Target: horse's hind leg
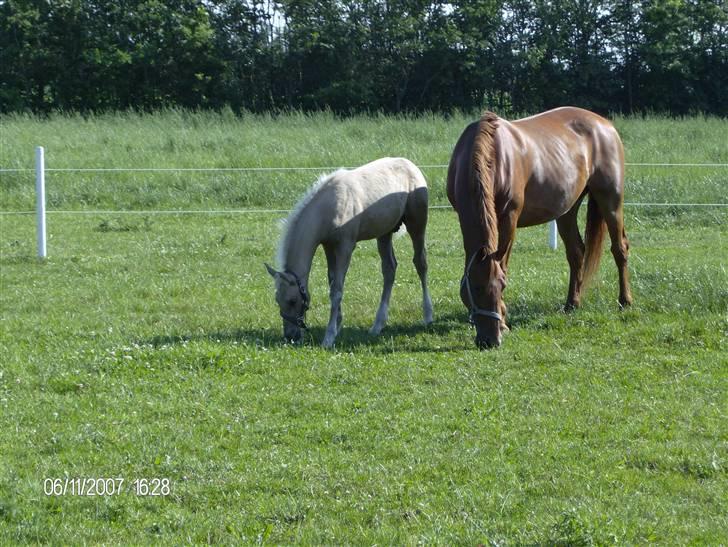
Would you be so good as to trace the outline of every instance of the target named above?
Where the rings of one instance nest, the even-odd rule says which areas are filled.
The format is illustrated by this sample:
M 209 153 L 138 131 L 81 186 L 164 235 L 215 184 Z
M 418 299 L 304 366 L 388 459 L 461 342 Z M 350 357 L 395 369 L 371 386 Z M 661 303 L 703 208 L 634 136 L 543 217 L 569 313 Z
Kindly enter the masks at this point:
M 425 325 L 433 322 L 433 312 L 432 303 L 427 284 L 427 270 L 428 270 L 425 245 L 425 235 L 427 219 L 427 203 L 425 198 L 425 202 L 423 207 L 419 207 L 413 213 L 408 213 L 405 217 L 405 224 L 412 240 L 414 252 L 413 262 L 420 278 L 423 298 L 423 317 Z
M 383 287 L 380 304 L 377 312 L 374 324 L 370 330 L 370 333 L 375 335 L 379 334 L 387 322 L 389 302 L 395 278 L 397 264 L 392 243 L 392 232 L 378 238 L 377 241 L 378 250 L 381 258 L 381 266 L 383 277 Z
M 579 230 L 577 220 L 581 198 L 569 211 L 557 220 L 557 224 L 560 236 L 565 245 L 566 255 L 570 270 L 570 276 L 568 293 L 565 308 L 568 311 L 573 309 L 579 306 L 583 277 L 582 267 L 584 258 L 585 246 Z
M 632 299 L 627 266 L 629 249 L 629 244 L 624 227 L 623 214 L 621 203 L 619 208 L 610 214 L 605 214 L 605 220 L 607 224 L 612 244 L 611 251 L 618 269 L 619 277 L 619 303 L 622 308 L 632 304 Z
M 607 226 L 611 242 L 611 251 L 617 267 L 619 276 L 619 303 L 621 307 L 631 305 L 632 301 L 627 265 L 629 249 L 629 244 L 624 227 L 623 210 L 623 203 L 620 195 L 613 192 L 601 192 L 597 190 L 592 192 Z

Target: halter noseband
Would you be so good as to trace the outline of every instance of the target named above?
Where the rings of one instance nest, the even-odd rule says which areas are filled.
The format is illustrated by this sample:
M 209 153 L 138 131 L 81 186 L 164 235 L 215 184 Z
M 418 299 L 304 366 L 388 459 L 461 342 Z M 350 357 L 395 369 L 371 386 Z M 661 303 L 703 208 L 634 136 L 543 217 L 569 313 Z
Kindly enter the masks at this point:
M 471 305 L 469 313 L 469 320 L 471 324 L 474 324 L 475 316 L 479 315 L 501 321 L 502 317 L 499 312 L 479 308 L 475 302 L 472 293 L 469 278 L 470 270 L 475 260 L 475 259 L 483 248 L 481 247 L 476 250 L 471 257 L 465 270 L 465 272 L 461 282 L 461 286 L 465 286 Z
M 299 328 L 307 329 L 305 322 L 305 312 L 309 309 L 310 299 L 309 295 L 300 278 L 295 272 L 291 271 L 283 272 L 292 275 L 296 281 L 299 292 L 303 302 L 301 313 L 297 316 L 286 314 L 282 311 L 280 311 L 280 316 L 286 321 L 293 324 Z

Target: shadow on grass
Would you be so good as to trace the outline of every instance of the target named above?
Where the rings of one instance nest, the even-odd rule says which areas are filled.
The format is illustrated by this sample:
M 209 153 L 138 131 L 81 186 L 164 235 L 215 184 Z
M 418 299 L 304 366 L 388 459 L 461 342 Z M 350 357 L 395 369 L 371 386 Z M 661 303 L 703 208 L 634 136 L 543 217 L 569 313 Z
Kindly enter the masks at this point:
M 0 266 L 7 266 L 20 265 L 31 264 L 46 265 L 47 263 L 46 259 L 41 258 L 36 255 L 8 255 L 0 257 Z
M 344 325 L 336 341 L 335 349 L 339 351 L 348 351 L 364 346 L 380 349 L 388 353 L 392 352 L 392 339 L 415 337 L 422 334 L 431 334 L 435 336 L 444 336 L 453 331 L 468 329 L 465 313 L 457 314 L 440 315 L 432 324 L 426 326 L 421 323 L 390 323 L 378 337 L 368 333 L 368 327 Z M 265 347 L 283 347 L 291 345 L 282 339 L 282 328 L 263 328 L 255 329 L 235 328 L 214 331 L 201 334 L 169 334 L 156 336 L 150 339 L 137 342 L 157 347 L 174 345 L 192 342 L 206 342 L 230 344 L 241 344 Z M 307 330 L 304 336 L 303 347 L 319 346 L 324 337 L 326 326 L 316 326 Z M 401 349 L 408 351 L 447 351 L 453 348 L 413 348 L 409 344 Z
M 349 326 L 345 324 L 336 340 L 335 351 L 354 351 L 365 347 L 370 351 L 382 353 L 392 353 L 397 351 L 433 353 L 460 350 L 471 347 L 475 331 L 468 323 L 465 308 L 461 311 L 451 311 L 437 316 L 433 323 L 426 326 L 419 322 L 407 323 L 389 323 L 379 336 L 370 335 L 368 326 Z M 239 328 L 224 329 L 200 334 L 170 334 L 160 335 L 140 342 L 156 347 L 174 345 L 190 342 L 206 342 L 228 344 L 239 344 L 271 348 L 291 346 L 282 339 L 282 329 L 278 327 L 253 329 Z M 509 310 L 509 323 L 512 329 L 551 329 L 548 319 L 556 314 L 563 314 L 563 306 L 549 300 L 514 304 Z M 325 325 L 309 328 L 304 335 L 303 347 L 316 347 L 320 345 L 325 333 Z M 457 333 L 457 340 L 442 340 L 451 333 Z M 437 344 L 430 344 L 426 337 L 430 336 L 439 339 Z
M 511 303 L 508 307 L 507 320 L 508 325 L 513 329 L 521 328 L 542 329 L 546 319 L 555 314 L 565 314 L 569 315 L 578 314 L 578 309 L 566 313 L 563 302 L 553 299 Z
M 392 353 L 396 351 L 436 353 L 462 349 L 461 345 L 444 344 L 432 345 L 427 342 L 423 343 L 416 339 L 421 336 L 431 336 L 441 338 L 451 333 L 461 331 L 467 334 L 468 328 L 466 313 L 447 313 L 436 316 L 434 322 L 429 325 L 425 325 L 419 321 L 410 323 L 388 323 L 379 336 L 369 334 L 369 326 L 344 326 L 336 340 L 335 348 L 340 351 L 354 351 L 359 348 L 365 347 L 376 352 L 385 353 Z M 320 344 L 325 334 L 325 326 L 310 329 L 307 343 Z
M 171 334 L 159 335 L 147 340 L 140 340 L 139 343 L 148 344 L 156 348 L 164 346 L 169 346 L 188 343 L 189 342 L 208 342 L 229 344 L 234 343 L 239 343 L 264 347 L 279 346 L 285 345 L 282 340 L 279 329 L 249 329 L 238 328 L 232 329 L 218 330 L 201 334 Z

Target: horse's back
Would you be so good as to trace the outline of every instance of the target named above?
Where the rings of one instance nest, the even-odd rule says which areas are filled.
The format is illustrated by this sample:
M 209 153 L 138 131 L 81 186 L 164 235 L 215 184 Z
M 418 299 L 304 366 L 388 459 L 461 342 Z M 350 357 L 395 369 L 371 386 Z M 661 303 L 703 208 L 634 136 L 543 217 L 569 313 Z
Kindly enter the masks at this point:
M 554 109 L 512 122 L 513 126 L 524 132 L 542 146 L 546 146 L 548 142 L 557 142 L 562 141 L 591 146 L 590 159 L 593 165 L 597 166 L 605 161 L 610 162 L 616 157 L 621 158 L 623 154 L 622 143 L 617 131 L 609 120 L 593 112 L 577 107 L 567 106 Z
M 402 191 L 409 192 L 427 184 L 425 179 L 418 167 L 408 159 L 399 157 L 394 158 L 384 157 L 373 161 L 357 168 L 342 172 L 342 179 L 347 180 L 350 184 L 358 186 L 372 194 L 379 193 L 383 194 Z
M 395 229 L 402 221 L 412 201 L 412 196 L 424 197 L 424 207 L 427 207 L 427 183 L 420 170 L 410 161 L 404 158 L 382 158 L 351 170 L 340 170 L 333 175 L 330 184 L 330 191 L 334 197 L 332 221 L 334 229 L 342 235 L 359 240 L 375 238 Z
M 604 124 L 610 126 L 612 125 L 609 120 L 591 111 L 582 108 L 570 106 L 563 106 L 513 121 L 513 125 L 525 127 L 532 124 L 542 126 L 553 124 L 568 125 L 576 122 L 577 125 L 584 124 L 583 127 L 587 128 L 593 124 Z

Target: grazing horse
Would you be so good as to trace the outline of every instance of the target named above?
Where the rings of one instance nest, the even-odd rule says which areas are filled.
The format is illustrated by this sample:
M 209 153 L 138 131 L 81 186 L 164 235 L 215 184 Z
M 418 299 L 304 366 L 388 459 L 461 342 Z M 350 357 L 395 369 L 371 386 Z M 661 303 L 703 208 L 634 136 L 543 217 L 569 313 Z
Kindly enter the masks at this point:
M 465 253 L 465 266 L 460 295 L 476 328 L 476 344 L 482 348 L 500 345 L 502 332 L 509 330 L 505 322 L 506 308 L 502 298 L 516 227 L 532 226 L 556 219 L 570 269 L 570 278 L 566 310 L 579 306 L 581 291 L 598 268 L 605 229 L 609 232 L 612 253 L 619 273 L 619 304 L 624 307 L 632 302 L 627 269 L 628 244 L 623 221 L 624 159 L 623 146 L 616 130 L 609 121 L 591 112 L 573 107 L 564 107 L 512 122 L 507 121 L 490 112 L 484 113 L 480 119 L 466 127 L 455 147 L 448 167 L 447 192 L 449 201 L 458 213 Z M 580 203 L 589 194 L 584 243 L 578 230 L 577 215 Z
M 426 180 L 419 169 L 409 160 L 402 158 L 383 158 L 352 170 L 341 169 L 320 179 L 298 203 L 286 221 L 286 228 L 278 249 L 278 265 L 281 271 L 277 271 L 266 264 L 266 268 L 275 281 L 276 298 L 283 321 L 284 338 L 294 342 L 300 342 L 305 324 L 305 315 L 310 303 L 308 280 L 314 254 L 319 245 L 323 245 L 327 261 L 331 305 L 330 317 L 322 345 L 327 348 L 333 345 L 342 323 L 341 303 L 344 281 L 355 246 L 358 241 L 376 238 L 384 281 L 380 304 L 370 333 L 379 334 L 387 321 L 389 303 L 397 265 L 392 244 L 392 235 L 404 224 L 411 237 L 414 249 L 414 263 L 421 282 L 423 301 L 424 323 L 432 323 L 432 306 L 427 284 L 427 267 L 425 245 L 425 234 L 428 212 L 428 193 Z

